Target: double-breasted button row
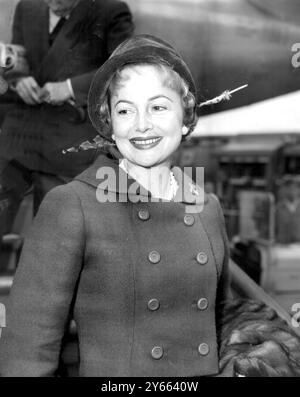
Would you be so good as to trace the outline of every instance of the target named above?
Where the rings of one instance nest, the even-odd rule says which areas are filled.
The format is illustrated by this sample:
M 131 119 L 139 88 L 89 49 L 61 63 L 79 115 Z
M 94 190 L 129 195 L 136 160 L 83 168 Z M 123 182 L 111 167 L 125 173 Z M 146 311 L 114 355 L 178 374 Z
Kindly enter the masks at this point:
M 160 307 L 160 302 L 158 299 L 154 298 L 149 300 L 147 305 L 149 310 L 154 311 L 158 310 Z M 197 302 L 197 308 L 200 310 L 206 310 L 208 306 L 208 300 L 205 298 L 200 298 Z
M 146 221 L 150 219 L 150 212 L 146 209 L 140 209 L 138 212 L 138 216 L 140 220 Z M 183 220 L 184 220 L 185 225 L 190 226 L 191 226 L 195 223 L 195 219 L 193 215 L 189 214 L 188 214 L 186 215 L 185 215 Z
M 207 254 L 203 252 L 199 252 L 197 255 L 196 259 L 199 264 L 204 265 L 208 262 L 208 258 Z
M 138 212 L 138 216 L 140 220 L 146 221 L 150 219 L 150 214 L 148 210 L 146 209 L 140 209 Z
M 159 262 L 161 258 L 160 253 L 154 250 L 152 251 L 148 254 L 148 258 L 151 263 L 155 264 Z
M 152 348 L 151 353 L 152 358 L 158 360 L 162 358 L 164 354 L 164 351 L 162 346 L 156 346 Z M 201 343 L 198 347 L 198 351 L 201 356 L 205 356 L 209 354 L 210 350 L 210 349 L 207 343 Z
M 159 252 L 154 250 L 148 254 L 148 258 L 150 262 L 154 264 L 158 263 L 161 259 L 161 256 Z M 205 265 L 208 261 L 208 255 L 203 252 L 199 252 L 196 257 L 197 262 L 202 265 Z

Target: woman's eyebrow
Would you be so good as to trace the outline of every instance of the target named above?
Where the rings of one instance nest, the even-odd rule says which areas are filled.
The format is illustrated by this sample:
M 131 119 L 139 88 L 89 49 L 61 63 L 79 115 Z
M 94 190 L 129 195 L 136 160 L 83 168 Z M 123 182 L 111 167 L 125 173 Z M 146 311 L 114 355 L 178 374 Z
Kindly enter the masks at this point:
M 164 98 L 170 101 L 171 102 L 172 102 L 174 101 L 170 98 L 164 95 L 157 95 L 155 96 L 154 96 L 148 99 L 150 100 L 148 101 L 152 101 L 156 99 L 163 98 Z M 121 100 L 118 100 L 114 106 L 115 107 L 120 103 L 126 103 L 132 105 L 134 105 L 134 102 L 127 100 L 123 99 L 119 99 Z
M 173 100 L 167 96 L 163 95 L 157 95 L 153 97 L 152 96 L 149 100 L 151 101 L 159 98 L 164 98 L 172 102 L 173 102 Z
M 121 99 L 122 100 L 118 100 L 114 106 L 116 107 L 119 103 L 128 103 L 126 104 L 134 105 L 134 103 L 130 101 Z

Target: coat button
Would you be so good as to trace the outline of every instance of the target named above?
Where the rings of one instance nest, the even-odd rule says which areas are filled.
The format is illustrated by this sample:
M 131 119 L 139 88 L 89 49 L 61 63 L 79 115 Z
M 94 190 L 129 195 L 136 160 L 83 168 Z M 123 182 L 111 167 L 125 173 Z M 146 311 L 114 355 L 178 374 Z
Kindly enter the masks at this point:
M 157 360 L 162 358 L 164 351 L 163 353 L 163 348 L 160 346 L 156 346 L 151 350 L 151 354 L 153 358 Z
M 149 299 L 148 305 L 148 309 L 152 311 L 155 311 L 159 309 L 160 305 L 160 304 L 159 300 L 155 299 L 151 299 L 150 301 Z
M 205 265 L 208 261 L 208 256 L 203 252 L 199 252 L 197 255 L 197 262 L 202 265 Z
M 184 221 L 185 225 L 190 226 L 192 226 L 194 224 L 195 220 L 193 215 L 185 215 L 184 217 Z
M 208 306 L 208 300 L 206 298 L 202 298 L 198 300 L 197 305 L 198 309 L 201 310 L 206 310 Z
M 206 343 L 201 343 L 198 348 L 199 354 L 203 356 L 209 355 L 208 354 L 210 350 L 209 347 Z
M 139 219 L 145 221 L 149 219 L 150 218 L 150 214 L 148 210 L 144 209 L 146 210 L 140 210 L 138 211 L 138 215 Z
M 154 264 L 158 263 L 159 262 L 161 258 L 159 252 L 155 251 L 151 251 L 148 256 L 149 261 Z

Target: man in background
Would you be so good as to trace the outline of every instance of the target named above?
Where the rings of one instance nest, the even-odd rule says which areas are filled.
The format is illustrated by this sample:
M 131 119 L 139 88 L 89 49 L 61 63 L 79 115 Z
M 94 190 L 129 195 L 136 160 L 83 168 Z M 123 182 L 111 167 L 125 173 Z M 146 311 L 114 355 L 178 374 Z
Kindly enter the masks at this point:
M 53 187 L 67 182 L 91 163 L 95 153 L 91 151 L 63 154 L 63 150 L 83 141 L 92 139 L 96 134 L 86 115 L 86 104 L 89 87 L 95 72 L 118 45 L 133 33 L 133 24 L 130 10 L 124 2 L 117 0 L 20 0 L 16 7 L 14 16 L 12 44 L 23 45 L 26 50 L 26 56 L 29 66 L 29 75 L 14 81 L 7 95 L 7 100 L 14 104 L 6 112 L 0 133 L 0 244 L 4 233 L 9 230 L 20 203 L 29 187 L 33 184 L 36 210 L 45 194 Z

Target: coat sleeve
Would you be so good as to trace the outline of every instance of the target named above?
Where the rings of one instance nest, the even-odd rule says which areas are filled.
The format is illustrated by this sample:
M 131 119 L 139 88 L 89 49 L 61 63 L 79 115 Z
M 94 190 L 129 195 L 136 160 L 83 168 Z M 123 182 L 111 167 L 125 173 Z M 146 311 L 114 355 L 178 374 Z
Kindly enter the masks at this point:
M 107 53 L 109 56 L 117 46 L 132 35 L 134 30 L 134 25 L 132 19 L 132 15 L 126 3 L 117 1 L 111 2 L 106 12 L 106 32 L 105 36 Z M 96 73 L 97 69 L 90 72 L 76 76 L 71 79 L 71 82 L 77 104 L 81 106 L 86 105 L 89 88 L 95 73 Z
M 72 300 L 83 262 L 84 240 L 84 224 L 80 201 L 69 185 L 55 188 L 46 196 L 34 221 L 33 226 L 24 246 L 18 269 L 15 276 L 7 310 L 7 326 L 3 331 L 0 341 L 0 376 L 24 376 L 28 377 L 47 376 L 54 376 L 58 366 L 62 340 L 69 316 Z

